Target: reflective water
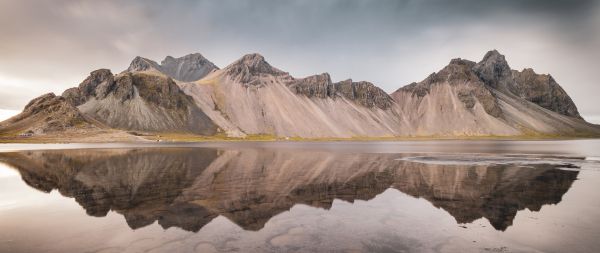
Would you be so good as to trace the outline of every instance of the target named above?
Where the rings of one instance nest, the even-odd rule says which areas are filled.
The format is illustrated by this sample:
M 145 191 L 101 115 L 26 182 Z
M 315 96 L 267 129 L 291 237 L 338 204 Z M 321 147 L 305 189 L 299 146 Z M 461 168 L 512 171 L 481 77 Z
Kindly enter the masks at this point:
M 4 145 L 0 154 L 0 252 L 596 252 L 600 245 L 600 140 L 542 142 L 478 141 L 407 142 L 249 143 L 159 144 L 139 146 L 125 144 L 33 145 Z

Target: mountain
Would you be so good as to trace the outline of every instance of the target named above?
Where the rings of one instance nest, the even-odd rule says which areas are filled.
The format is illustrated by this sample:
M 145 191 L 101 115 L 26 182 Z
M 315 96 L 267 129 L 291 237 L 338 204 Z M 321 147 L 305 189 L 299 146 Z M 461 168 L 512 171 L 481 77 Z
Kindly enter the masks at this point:
M 167 56 L 161 63 L 160 65 L 153 61 L 139 56 L 134 59 L 126 71 L 129 72 L 148 71 L 153 72 L 151 71 L 159 72 L 176 80 L 186 82 L 195 81 L 200 79 L 213 71 L 218 70 L 218 67 L 198 53 L 193 54 L 189 54 L 179 58 L 175 58 L 171 56 Z
M 0 128 L 7 132 L 12 132 L 36 134 L 62 132 L 77 128 L 93 129 L 98 127 L 94 124 L 65 98 L 52 93 L 48 93 L 37 98 L 29 102 L 25 107 L 23 112 L 1 123 Z
M 375 97 L 383 96 L 391 104 L 391 100 L 384 91 L 372 85 L 351 83 L 333 83 L 327 73 L 298 79 L 272 66 L 260 54 L 248 54 L 221 70 L 215 71 L 199 81 L 182 84 L 183 90 L 194 98 L 200 107 L 214 122 L 231 135 L 240 136 L 248 134 L 262 134 L 279 136 L 318 137 L 388 136 L 399 134 L 396 130 L 401 123 L 398 117 L 393 116 L 380 107 L 369 106 L 379 104 L 384 107 L 386 102 L 374 102 Z
M 89 125 L 124 131 L 137 131 L 150 134 L 179 133 L 202 135 L 221 134 L 232 137 L 245 137 L 249 135 L 263 135 L 280 137 L 325 138 L 411 137 L 520 136 L 600 136 L 600 127 L 584 121 L 572 100 L 552 76 L 535 73 L 532 69 L 512 70 L 504 56 L 494 49 L 477 62 L 453 58 L 448 65 L 419 82 L 411 83 L 389 94 L 370 82 L 347 80 L 336 82 L 326 73 L 299 78 L 273 66 L 259 54 L 247 54 L 221 70 L 198 53 L 179 58 L 167 57 L 160 64 L 142 57 L 135 57 L 127 70 L 115 76 L 107 69 L 96 70 L 77 87 L 66 90 L 58 99 L 64 102 L 47 105 L 58 109 L 71 107 L 73 117 L 81 116 L 81 121 Z M 16 135 L 35 128 L 37 133 L 53 132 L 55 128 L 40 124 L 29 127 L 21 127 L 41 120 L 25 110 L 21 115 L 0 124 L 0 135 Z
M 60 97 L 53 94 L 47 94 L 35 99 L 27 105 L 22 113 L 2 123 L 0 127 L 0 132 L 30 132 L 37 135 L 48 135 L 63 130 L 92 130 L 101 127 L 124 130 L 159 132 L 182 132 L 206 135 L 216 134 L 217 127 L 195 104 L 192 98 L 184 93 L 171 78 L 146 72 L 123 73 L 115 76 L 108 69 L 101 69 L 92 72 L 78 87 L 67 89 Z
M 570 98 L 551 76 L 535 74 L 532 70 L 517 71 L 511 70 L 503 55 L 494 50 L 487 53 L 479 63 L 461 59 L 453 59 L 447 66 L 418 83 L 413 83 L 397 90 L 391 95 L 408 118 L 418 135 L 545 135 L 598 135 L 600 127 L 585 122 L 578 113 L 575 105 Z
M 103 69 L 92 72 L 78 87 L 66 90 L 61 96 L 78 108 L 84 115 L 88 116 L 113 128 L 140 131 L 163 132 L 188 132 L 206 135 L 216 134 L 216 127 L 210 120 L 195 104 L 192 98 L 181 91 L 179 87 L 171 78 L 144 72 L 129 72 L 114 76 L 108 69 Z

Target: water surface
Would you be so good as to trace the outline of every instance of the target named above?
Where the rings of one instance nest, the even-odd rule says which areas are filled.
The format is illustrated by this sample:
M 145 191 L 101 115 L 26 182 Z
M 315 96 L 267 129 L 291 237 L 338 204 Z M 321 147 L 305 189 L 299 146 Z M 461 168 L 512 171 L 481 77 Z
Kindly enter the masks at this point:
M 575 141 L 475 141 L 262 143 L 148 144 L 142 146 L 127 144 L 3 145 L 0 151 L 0 252 L 595 252 L 600 246 L 600 158 L 600 140 Z

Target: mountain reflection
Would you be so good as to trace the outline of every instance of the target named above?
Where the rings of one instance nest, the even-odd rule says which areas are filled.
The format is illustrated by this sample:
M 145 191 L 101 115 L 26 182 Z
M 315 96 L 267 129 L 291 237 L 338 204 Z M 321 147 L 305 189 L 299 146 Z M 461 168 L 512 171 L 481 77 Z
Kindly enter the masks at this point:
M 399 154 L 362 154 L 292 150 L 180 148 L 149 148 L 145 149 L 99 149 L 32 151 L 0 153 L 0 160 L 18 169 L 25 183 L 46 193 L 56 189 L 64 196 L 73 198 L 92 216 L 102 217 L 112 210 L 124 216 L 129 226 L 134 230 L 156 222 L 164 228 L 176 227 L 196 232 L 216 217 L 222 215 L 246 230 L 260 230 L 270 218 L 300 203 L 329 210 L 335 198 L 350 202 L 357 200 L 370 200 L 390 187 L 409 195 L 425 199 L 433 205 L 446 211 L 460 223 L 469 223 L 482 217 L 487 219 L 496 230 L 504 230 L 511 225 L 518 211 L 526 208 L 538 212 L 543 205 L 559 203 L 578 175 L 577 171 L 561 170 L 550 164 L 538 164 L 525 167 L 517 165 L 448 165 L 420 163 L 398 160 Z

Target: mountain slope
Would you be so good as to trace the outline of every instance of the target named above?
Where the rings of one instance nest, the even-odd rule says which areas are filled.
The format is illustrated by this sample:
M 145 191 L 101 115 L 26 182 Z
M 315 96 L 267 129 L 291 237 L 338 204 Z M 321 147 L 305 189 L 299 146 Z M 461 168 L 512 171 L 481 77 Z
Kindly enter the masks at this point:
M 77 128 L 94 129 L 99 127 L 92 122 L 64 98 L 56 95 L 52 93 L 48 93 L 33 100 L 26 105 L 23 112 L 1 123 L 0 124 L 0 132 L 7 133 L 12 132 L 16 133 L 37 134 L 45 134 L 71 130 Z
M 420 82 L 407 85 L 390 94 L 369 82 L 348 80 L 333 82 L 329 74 L 325 73 L 299 78 L 272 66 L 260 54 L 248 54 L 221 70 L 199 54 L 192 54 L 179 58 L 168 57 L 160 64 L 142 57 L 136 57 L 125 72 L 115 75 L 105 68 L 95 71 L 77 87 L 66 90 L 61 96 L 45 96 L 32 107 L 28 106 L 22 114 L 0 124 L 0 135 L 18 135 L 27 132 L 39 133 L 69 131 L 76 129 L 116 129 L 120 131 L 138 131 L 155 133 L 180 133 L 202 135 L 224 134 L 231 137 L 245 137 L 249 135 L 263 135 L 281 137 L 324 138 L 418 137 L 515 136 L 600 136 L 600 127 L 584 121 L 572 100 L 552 76 L 536 74 L 532 69 L 512 70 L 503 55 L 494 50 L 487 53 L 479 63 L 458 58 L 451 60 L 447 66 Z
M 187 132 L 205 135 L 211 135 L 216 133 L 216 127 L 206 115 L 196 106 L 191 97 L 183 93 L 173 80 L 168 77 L 141 72 L 125 73 L 113 77 L 108 69 L 93 71 L 88 78 L 81 83 L 79 87 L 66 90 L 62 95 L 72 104 L 76 106 L 82 113 L 103 123 L 113 128 L 131 130 L 135 130 L 155 132 Z
M 447 136 L 466 135 L 470 136 L 493 135 L 596 135 L 600 134 L 600 127 L 585 122 L 579 115 L 576 106 L 560 86 L 549 76 L 536 74 L 531 70 L 520 72 L 511 70 L 503 55 L 494 50 L 487 53 L 479 63 L 454 58 L 447 67 L 418 83 L 414 83 L 398 89 L 392 95 L 401 111 L 406 113 L 417 135 L 438 135 Z
M 29 103 L 21 113 L 5 121 L 0 123 L 0 140 L 11 142 L 17 141 L 23 138 L 27 138 L 36 137 L 35 141 L 46 142 L 68 141 L 85 142 L 106 142 L 107 140 L 128 142 L 129 141 L 143 141 L 143 139 L 120 130 L 115 130 L 92 118 L 83 114 L 65 98 L 52 93 L 48 93 L 33 100 Z
M 262 134 L 279 136 L 320 137 L 392 136 L 401 134 L 401 116 L 390 109 L 391 98 L 380 89 L 367 83 L 332 83 L 328 73 L 300 79 L 296 79 L 287 73 L 273 67 L 259 54 L 249 54 L 221 70 L 214 72 L 197 82 L 182 84 L 182 89 L 194 98 L 199 106 L 214 122 L 231 135 Z

